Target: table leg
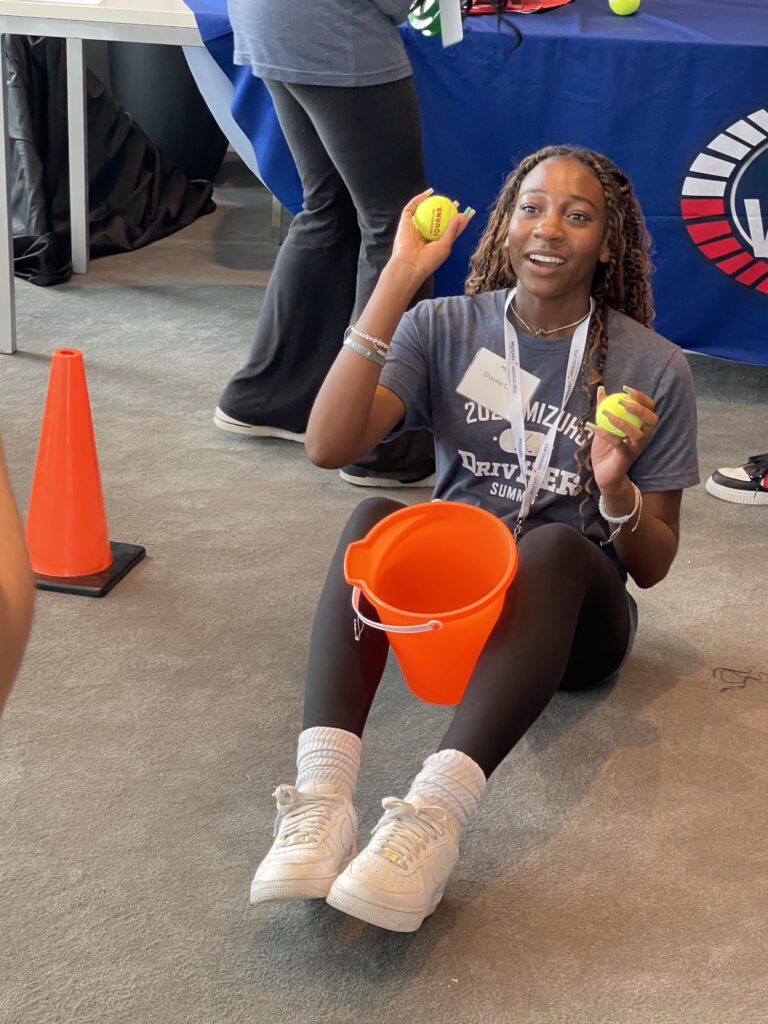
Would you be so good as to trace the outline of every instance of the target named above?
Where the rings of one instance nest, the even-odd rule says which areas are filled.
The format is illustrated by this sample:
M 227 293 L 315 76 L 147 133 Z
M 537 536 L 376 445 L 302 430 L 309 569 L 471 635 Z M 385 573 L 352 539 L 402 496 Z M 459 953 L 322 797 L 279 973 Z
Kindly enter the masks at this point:
M 89 202 L 86 124 L 86 86 L 84 56 L 84 43 L 82 39 L 68 38 L 66 42 L 67 72 L 67 97 L 69 153 L 70 220 L 71 230 L 72 264 L 74 274 L 81 274 L 87 271 L 89 251 Z
M 10 150 L 7 81 L 7 65 L 3 43 L 4 36 L 0 36 L 0 181 L 2 189 L 0 196 L 0 353 L 13 354 L 16 350 L 15 290 L 13 252 L 13 223 L 12 218 Z

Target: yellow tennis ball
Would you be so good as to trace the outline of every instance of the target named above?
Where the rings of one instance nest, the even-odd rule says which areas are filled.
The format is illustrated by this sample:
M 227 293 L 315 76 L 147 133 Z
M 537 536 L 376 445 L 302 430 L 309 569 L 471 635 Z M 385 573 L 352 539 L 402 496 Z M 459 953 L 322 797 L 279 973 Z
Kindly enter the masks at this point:
M 417 206 L 413 216 L 414 225 L 425 240 L 432 241 L 440 238 L 450 222 L 456 214 L 456 208 L 448 197 L 440 195 L 431 195 Z
M 640 0 L 609 0 L 609 6 L 614 13 L 621 16 L 633 15 L 638 9 L 640 5 Z
M 623 438 L 627 436 L 625 432 L 621 430 L 608 420 L 604 413 L 608 412 L 624 420 L 636 429 L 640 429 L 643 423 L 642 419 L 635 414 L 628 411 L 622 403 L 626 401 L 631 401 L 626 394 L 620 392 L 607 395 L 598 405 L 595 420 L 598 426 L 616 436 Z

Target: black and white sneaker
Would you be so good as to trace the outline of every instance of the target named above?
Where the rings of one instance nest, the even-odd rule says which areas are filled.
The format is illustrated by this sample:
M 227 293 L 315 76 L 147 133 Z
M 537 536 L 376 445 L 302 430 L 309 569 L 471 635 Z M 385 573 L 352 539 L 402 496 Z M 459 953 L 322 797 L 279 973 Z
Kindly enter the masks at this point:
M 720 468 L 709 477 L 705 485 L 707 492 L 719 499 L 739 504 L 750 505 L 768 505 L 768 453 L 751 456 L 744 466 L 736 468 Z
M 388 474 L 375 472 L 356 466 L 347 466 L 339 471 L 340 478 L 350 484 L 363 487 L 386 488 L 434 488 L 437 476 L 433 473 L 429 475 L 413 479 L 404 473 L 402 477 L 395 473 Z
M 303 443 L 306 435 L 303 433 L 293 432 L 279 427 L 255 425 L 239 420 L 226 414 L 221 408 L 217 407 L 214 414 L 213 421 L 218 428 L 228 432 L 256 437 L 273 437 Z

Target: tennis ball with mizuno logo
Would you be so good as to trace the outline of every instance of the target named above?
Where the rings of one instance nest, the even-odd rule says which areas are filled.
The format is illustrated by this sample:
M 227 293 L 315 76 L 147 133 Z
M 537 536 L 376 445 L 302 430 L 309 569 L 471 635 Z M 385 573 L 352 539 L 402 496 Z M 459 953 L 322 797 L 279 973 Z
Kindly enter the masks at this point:
M 598 405 L 595 418 L 596 425 L 616 436 L 622 438 L 627 437 L 626 433 L 609 421 L 605 414 L 607 412 L 624 420 L 636 429 L 640 429 L 643 423 L 642 419 L 635 414 L 628 411 L 622 403 L 626 401 L 632 401 L 622 392 L 608 394 Z
M 431 195 L 418 205 L 413 215 L 413 223 L 423 238 L 428 241 L 433 241 L 440 238 L 450 222 L 456 214 L 456 208 L 453 203 L 448 197 L 440 195 Z

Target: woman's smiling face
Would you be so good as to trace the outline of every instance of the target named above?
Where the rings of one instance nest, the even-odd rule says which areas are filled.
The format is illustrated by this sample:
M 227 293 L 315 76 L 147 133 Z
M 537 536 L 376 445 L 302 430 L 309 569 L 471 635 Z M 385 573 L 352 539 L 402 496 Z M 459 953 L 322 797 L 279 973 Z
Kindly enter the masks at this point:
M 589 296 L 597 263 L 609 261 L 610 253 L 606 239 L 606 208 L 602 187 L 596 176 L 578 159 L 557 157 L 541 162 L 521 182 L 515 208 L 511 211 L 507 237 L 509 258 L 520 288 L 525 289 L 533 297 L 544 300 L 571 297 L 579 293 Z

